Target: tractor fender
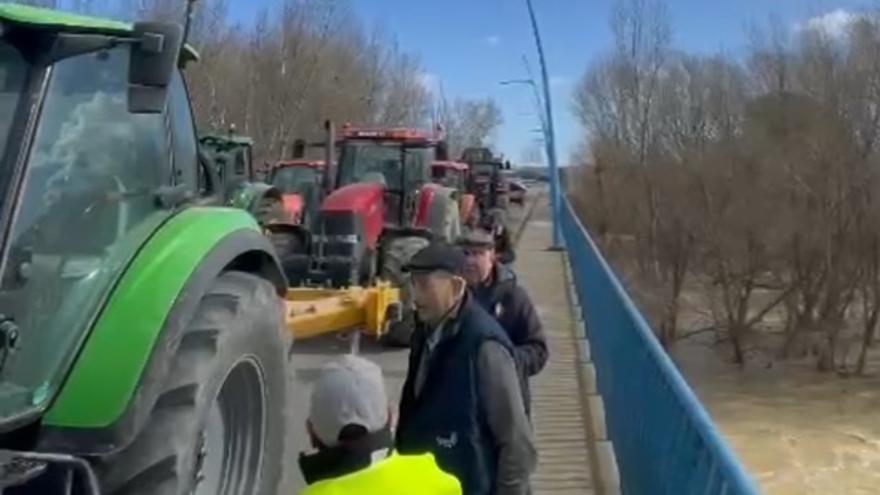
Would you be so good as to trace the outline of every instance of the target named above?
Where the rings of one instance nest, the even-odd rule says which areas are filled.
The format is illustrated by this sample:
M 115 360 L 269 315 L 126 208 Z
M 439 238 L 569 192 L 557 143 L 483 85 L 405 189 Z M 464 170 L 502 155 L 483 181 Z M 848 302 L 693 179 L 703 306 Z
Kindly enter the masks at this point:
M 439 201 L 444 203 L 450 200 L 458 202 L 459 192 L 457 189 L 448 187 L 433 183 L 429 183 L 422 186 L 419 191 L 413 225 L 416 227 L 425 228 L 429 228 L 431 211 Z
M 434 184 L 426 184 L 420 191 L 415 223 L 415 227 L 428 229 L 437 237 L 451 243 L 460 235 L 461 218 L 459 210 L 458 193 L 456 189 Z
M 44 418 L 38 445 L 41 450 L 75 453 L 81 455 L 104 455 L 117 451 L 131 442 L 140 430 L 157 400 L 184 329 L 193 317 L 200 300 L 220 274 L 228 270 L 246 271 L 260 275 L 273 283 L 280 297 L 286 292 L 287 283 L 270 243 L 249 214 L 241 210 L 222 208 L 189 208 L 172 217 L 152 235 L 129 265 L 109 296 L 78 356 Z

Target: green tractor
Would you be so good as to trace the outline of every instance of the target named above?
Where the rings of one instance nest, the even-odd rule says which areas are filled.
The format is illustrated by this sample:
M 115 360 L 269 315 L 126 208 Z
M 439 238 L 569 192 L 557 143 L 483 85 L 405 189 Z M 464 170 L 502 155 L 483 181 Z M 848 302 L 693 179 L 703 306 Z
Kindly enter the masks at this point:
M 284 209 L 282 190 L 262 181 L 254 166 L 252 149 L 254 144 L 251 138 L 236 134 L 233 126 L 226 134 L 217 133 L 205 134 L 199 138 L 201 150 L 208 162 L 213 165 L 214 179 L 218 186 L 217 189 L 223 191 L 225 205 L 243 209 L 253 214 L 259 223 L 265 226 L 288 223 Z
M 288 286 L 271 245 L 250 213 L 232 207 L 211 161 L 200 151 L 181 67 L 198 57 L 184 44 L 185 28 L 175 24 L 151 23 L 128 24 L 16 5 L 0 4 L 0 114 L 0 177 L 2 192 L 0 243 L 0 492 L 54 494 L 144 494 L 275 495 L 282 476 L 287 402 L 287 346 L 282 295 Z

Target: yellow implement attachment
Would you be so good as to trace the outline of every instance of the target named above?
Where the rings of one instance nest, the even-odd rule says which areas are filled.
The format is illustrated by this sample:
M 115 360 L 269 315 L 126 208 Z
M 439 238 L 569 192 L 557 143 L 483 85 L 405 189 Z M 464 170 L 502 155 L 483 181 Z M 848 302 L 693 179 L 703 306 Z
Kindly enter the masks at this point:
M 350 330 L 359 329 L 368 335 L 376 337 L 380 336 L 385 332 L 387 320 L 399 313 L 399 290 L 386 282 L 381 282 L 371 287 L 352 287 L 344 289 L 324 289 L 300 287 L 288 289 L 286 300 L 287 312 L 286 319 L 287 327 L 296 339 L 304 339 L 326 334 Z

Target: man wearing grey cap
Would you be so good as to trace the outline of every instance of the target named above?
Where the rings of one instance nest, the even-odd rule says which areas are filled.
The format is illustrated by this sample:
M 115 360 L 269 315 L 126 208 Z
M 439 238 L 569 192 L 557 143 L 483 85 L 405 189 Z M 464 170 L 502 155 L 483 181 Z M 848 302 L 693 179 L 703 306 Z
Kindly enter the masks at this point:
M 300 455 L 299 462 L 302 473 L 309 486 L 301 495 L 408 495 L 415 493 L 434 495 L 461 495 L 461 486 L 455 477 L 441 470 L 431 454 L 404 456 L 393 453 L 390 407 L 385 390 L 381 369 L 371 361 L 351 355 L 346 356 L 324 367 L 313 387 L 307 429 L 316 452 Z
M 413 257 L 407 268 L 412 273 L 413 291 L 419 322 L 413 335 L 407 375 L 402 394 L 396 444 L 401 453 L 433 452 L 441 468 L 456 475 L 466 495 L 524 495 L 529 493 L 529 479 L 536 466 L 536 454 L 524 405 L 519 375 L 514 360 L 514 349 L 503 329 L 488 313 L 472 300 L 463 278 L 464 256 L 458 248 L 437 243 L 429 245 Z

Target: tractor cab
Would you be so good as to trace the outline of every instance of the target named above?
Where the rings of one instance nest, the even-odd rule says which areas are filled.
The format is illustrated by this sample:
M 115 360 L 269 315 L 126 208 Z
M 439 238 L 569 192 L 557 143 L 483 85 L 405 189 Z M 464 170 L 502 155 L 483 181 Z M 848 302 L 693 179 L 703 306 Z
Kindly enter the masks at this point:
M 470 176 L 468 190 L 474 194 L 482 211 L 487 212 L 493 209 L 506 209 L 509 201 L 508 195 L 509 191 L 508 181 L 505 175 L 505 171 L 510 169 L 510 163 L 494 156 L 489 148 L 469 148 L 464 150 L 461 160 L 470 166 Z
M 182 68 L 197 57 L 185 44 L 188 21 L 184 25 L 156 22 L 128 23 L 0 2 L 0 245 L 0 462 L 0 492 L 93 495 L 101 493 L 270 493 L 276 490 L 283 472 L 287 367 L 286 343 L 278 330 L 283 323 L 279 297 L 287 288 L 273 249 L 248 213 L 219 206 L 226 201 L 210 159 L 201 154 Z M 228 161 L 224 176 L 249 177 L 249 142 L 241 160 Z M 185 9 L 191 20 L 193 1 Z
M 324 160 L 312 160 L 299 159 L 295 160 L 283 160 L 276 163 L 268 173 L 268 182 L 281 192 L 284 209 L 291 223 L 309 226 L 324 196 L 322 185 L 325 164 Z
M 358 183 L 380 184 L 384 190 L 385 210 L 384 224 L 404 227 L 412 224 L 417 206 L 416 199 L 422 186 L 432 181 L 430 168 L 435 156 L 435 149 L 438 144 L 436 137 L 420 131 L 408 129 L 372 129 L 344 127 L 337 148 L 339 155 L 337 170 L 337 184 L 339 188 Z
M 203 150 L 208 156 L 213 164 L 217 178 L 227 189 L 233 190 L 243 183 L 255 181 L 256 175 L 253 164 L 253 140 L 248 137 L 235 134 L 234 128 L 225 134 L 207 134 L 200 137 L 199 142 Z

